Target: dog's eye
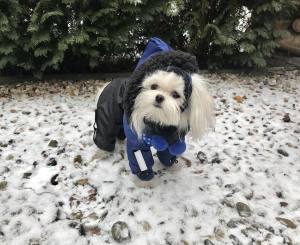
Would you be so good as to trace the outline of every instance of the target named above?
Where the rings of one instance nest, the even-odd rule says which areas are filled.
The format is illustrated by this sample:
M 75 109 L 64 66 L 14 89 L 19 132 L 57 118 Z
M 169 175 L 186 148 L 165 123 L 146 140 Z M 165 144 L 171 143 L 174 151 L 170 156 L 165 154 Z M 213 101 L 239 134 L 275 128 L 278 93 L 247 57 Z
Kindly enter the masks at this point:
M 156 90 L 158 87 L 158 85 L 156 84 L 152 84 L 151 87 L 152 90 Z
M 175 92 L 174 90 L 171 94 L 172 97 L 176 99 L 181 97 L 180 96 L 176 91 Z

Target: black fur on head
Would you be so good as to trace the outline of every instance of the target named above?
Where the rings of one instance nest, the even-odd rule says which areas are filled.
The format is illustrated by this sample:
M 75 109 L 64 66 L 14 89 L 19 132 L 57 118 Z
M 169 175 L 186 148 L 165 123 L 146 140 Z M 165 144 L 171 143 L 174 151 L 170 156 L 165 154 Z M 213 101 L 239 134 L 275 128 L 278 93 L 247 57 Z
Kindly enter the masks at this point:
M 165 70 L 166 67 L 171 66 L 177 67 L 181 69 L 187 73 L 190 74 L 198 72 L 198 64 L 195 56 L 185 52 L 179 51 L 172 51 L 168 52 L 160 52 L 152 56 L 144 63 L 139 66 L 133 73 L 129 79 L 127 83 L 124 98 L 124 110 L 129 120 L 133 109 L 134 104 L 137 96 L 142 88 L 141 85 L 144 78 L 149 75 L 159 70 Z

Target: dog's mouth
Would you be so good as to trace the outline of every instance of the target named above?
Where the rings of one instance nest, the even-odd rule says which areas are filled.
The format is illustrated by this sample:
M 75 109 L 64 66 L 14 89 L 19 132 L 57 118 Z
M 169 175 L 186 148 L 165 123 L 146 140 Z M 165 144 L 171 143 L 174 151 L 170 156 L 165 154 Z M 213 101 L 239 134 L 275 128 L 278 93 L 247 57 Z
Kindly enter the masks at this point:
M 154 103 L 153 105 L 154 107 L 162 109 L 162 106 L 160 104 Z

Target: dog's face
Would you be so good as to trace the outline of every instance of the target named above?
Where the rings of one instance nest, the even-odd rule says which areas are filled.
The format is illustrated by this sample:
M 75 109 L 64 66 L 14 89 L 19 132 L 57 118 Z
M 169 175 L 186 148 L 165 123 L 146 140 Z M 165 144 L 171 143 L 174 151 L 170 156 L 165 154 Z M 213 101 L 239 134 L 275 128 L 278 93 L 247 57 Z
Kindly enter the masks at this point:
M 140 93 L 136 98 L 134 108 L 134 113 L 140 114 L 144 118 L 150 121 L 161 124 L 166 125 L 172 125 L 177 126 L 179 122 L 181 114 L 180 107 L 185 101 L 184 94 L 184 79 L 173 72 L 158 71 L 153 74 L 146 77 L 141 84 L 142 88 Z
M 131 121 L 134 128 L 139 135 L 141 134 L 145 126 L 145 120 L 153 122 L 165 126 L 176 126 L 179 130 L 186 131 L 190 128 L 193 136 L 198 139 L 207 128 L 211 126 L 213 122 L 212 107 L 212 101 L 206 90 L 201 77 L 195 74 L 191 76 L 192 92 L 190 98 L 186 98 L 184 91 L 186 86 L 183 77 L 173 72 L 159 70 L 143 78 L 141 85 L 141 89 L 135 100 L 133 111 L 131 117 Z M 184 110 L 180 109 L 187 103 L 187 108 Z

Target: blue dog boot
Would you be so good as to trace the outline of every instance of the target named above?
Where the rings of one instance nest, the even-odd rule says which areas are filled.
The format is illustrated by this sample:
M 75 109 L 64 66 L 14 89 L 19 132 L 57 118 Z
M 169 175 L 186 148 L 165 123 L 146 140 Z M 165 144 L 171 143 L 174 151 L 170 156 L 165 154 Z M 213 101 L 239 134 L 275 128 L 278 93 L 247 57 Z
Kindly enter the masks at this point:
M 127 141 L 127 152 L 129 163 L 130 168 L 132 173 L 136 175 L 140 180 L 146 181 L 151 180 L 154 176 L 154 174 L 152 168 L 154 162 L 150 148 L 144 148 L 144 150 L 137 150 L 133 148 L 130 141 Z
M 143 181 L 149 181 L 154 177 L 154 173 L 153 171 L 148 169 L 149 170 L 146 170 L 139 172 L 136 174 L 139 179 Z
M 158 158 L 163 165 L 169 167 L 173 165 L 175 163 L 177 163 L 177 159 L 176 156 L 172 155 L 167 148 L 165 151 L 158 151 L 157 154 Z
M 169 146 L 169 152 L 173 155 L 180 155 L 185 152 L 186 148 L 186 145 L 184 141 L 178 140 L 174 143 L 175 144 Z

